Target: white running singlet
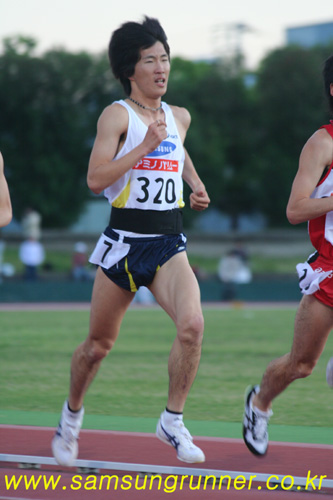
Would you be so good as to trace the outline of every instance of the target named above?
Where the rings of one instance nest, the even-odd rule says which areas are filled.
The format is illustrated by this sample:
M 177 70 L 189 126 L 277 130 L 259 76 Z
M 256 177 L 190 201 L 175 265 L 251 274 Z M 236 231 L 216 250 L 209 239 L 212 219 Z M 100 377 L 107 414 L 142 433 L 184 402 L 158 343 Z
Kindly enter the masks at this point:
M 114 208 L 131 208 L 145 210 L 155 210 L 159 211 L 170 210 L 184 207 L 183 194 L 183 185 L 182 176 L 185 154 L 172 111 L 166 103 L 162 102 L 162 108 L 165 114 L 168 136 L 154 151 L 142 159 L 111 186 L 105 189 L 104 194 Z M 119 159 L 136 147 L 144 140 L 148 127 L 125 101 L 115 101 L 127 109 L 129 116 L 127 136 L 123 146 L 115 158 Z

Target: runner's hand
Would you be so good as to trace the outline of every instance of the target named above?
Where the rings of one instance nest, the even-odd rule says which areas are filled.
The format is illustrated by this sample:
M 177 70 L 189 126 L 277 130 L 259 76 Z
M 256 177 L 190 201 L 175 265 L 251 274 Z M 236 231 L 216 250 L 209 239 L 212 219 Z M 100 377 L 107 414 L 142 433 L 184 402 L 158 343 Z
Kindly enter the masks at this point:
M 203 211 L 209 206 L 210 200 L 204 185 L 200 184 L 190 195 L 190 205 L 192 209 L 198 211 Z
M 159 119 L 149 125 L 148 130 L 145 137 L 143 142 L 144 142 L 148 150 L 147 154 L 151 153 L 158 147 L 163 140 L 167 138 L 168 134 L 167 133 L 165 120 Z

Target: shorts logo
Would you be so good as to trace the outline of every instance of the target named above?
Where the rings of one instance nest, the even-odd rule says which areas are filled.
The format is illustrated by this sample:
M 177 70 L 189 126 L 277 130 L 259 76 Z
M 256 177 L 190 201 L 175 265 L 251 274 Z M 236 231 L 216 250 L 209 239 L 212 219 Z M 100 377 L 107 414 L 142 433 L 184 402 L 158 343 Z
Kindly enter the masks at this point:
M 165 156 L 171 153 L 176 149 L 176 145 L 174 143 L 167 141 L 162 141 L 161 143 L 154 151 L 147 155 L 149 157 Z

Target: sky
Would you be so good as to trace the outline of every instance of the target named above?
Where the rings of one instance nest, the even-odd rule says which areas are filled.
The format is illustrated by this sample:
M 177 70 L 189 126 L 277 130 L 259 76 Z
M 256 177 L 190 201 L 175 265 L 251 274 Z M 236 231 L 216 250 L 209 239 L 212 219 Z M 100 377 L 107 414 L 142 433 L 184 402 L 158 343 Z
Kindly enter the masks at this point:
M 158 18 L 166 32 L 171 49 L 171 55 L 195 60 L 227 55 L 239 46 L 245 57 L 245 64 L 248 69 L 255 69 L 268 52 L 285 45 L 285 29 L 291 27 L 333 21 L 333 7 L 332 0 L 321 0 L 304 2 L 303 0 L 280 0 L 273 2 L 266 0 L 146 0 L 116 0 L 0 0 L 0 39 L 17 34 L 31 36 L 37 40 L 40 53 L 55 47 L 62 47 L 74 52 L 84 50 L 93 53 L 105 52 L 112 32 L 124 22 L 129 21 L 141 22 L 144 15 Z

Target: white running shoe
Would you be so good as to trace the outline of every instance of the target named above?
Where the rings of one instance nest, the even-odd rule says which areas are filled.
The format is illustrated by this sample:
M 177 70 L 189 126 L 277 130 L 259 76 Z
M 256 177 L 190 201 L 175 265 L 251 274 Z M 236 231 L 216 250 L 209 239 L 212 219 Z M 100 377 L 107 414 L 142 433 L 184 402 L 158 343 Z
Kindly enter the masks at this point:
M 250 388 L 246 394 L 245 403 L 245 408 L 243 424 L 243 436 L 245 444 L 252 453 L 258 456 L 262 456 L 266 454 L 268 446 L 268 433 L 267 431 L 269 419 L 273 414 L 272 410 L 264 412 L 256 408 L 254 410 L 252 403 L 253 398 L 260 390 L 259 384 Z
M 164 425 L 163 412 L 157 424 L 156 435 L 161 441 L 174 447 L 177 452 L 177 458 L 183 462 L 192 463 L 199 463 L 205 461 L 205 455 L 201 449 L 193 444 L 193 439 L 187 428 L 185 426 L 181 418 L 175 420 L 172 426 L 168 426 Z
M 62 411 L 61 418 L 56 432 L 52 441 L 52 451 L 57 463 L 63 466 L 72 466 L 74 463 L 78 455 L 78 440 L 84 414 L 84 410 L 83 406 L 79 412 L 75 413 L 69 411 L 67 401 L 65 401 Z

